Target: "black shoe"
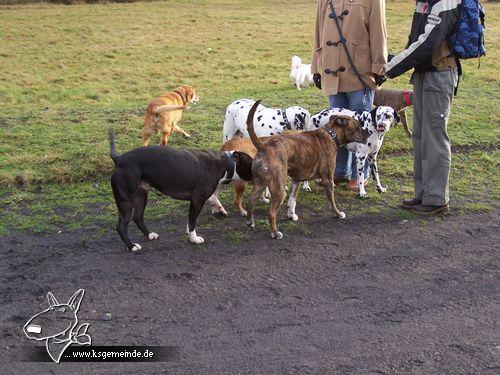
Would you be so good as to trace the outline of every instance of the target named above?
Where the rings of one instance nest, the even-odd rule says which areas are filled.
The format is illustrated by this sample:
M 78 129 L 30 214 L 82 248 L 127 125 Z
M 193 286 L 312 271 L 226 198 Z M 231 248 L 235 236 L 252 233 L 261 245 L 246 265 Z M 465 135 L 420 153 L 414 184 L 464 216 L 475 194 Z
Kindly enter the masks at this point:
M 421 200 L 414 198 L 410 198 L 412 199 L 404 199 L 403 202 L 403 208 L 406 209 L 410 210 L 417 206 L 418 204 L 419 206 L 422 202 Z
M 439 213 L 448 211 L 449 207 L 447 204 L 442 206 L 424 205 L 419 204 L 413 207 L 412 211 L 418 214 L 425 215 L 431 215 Z

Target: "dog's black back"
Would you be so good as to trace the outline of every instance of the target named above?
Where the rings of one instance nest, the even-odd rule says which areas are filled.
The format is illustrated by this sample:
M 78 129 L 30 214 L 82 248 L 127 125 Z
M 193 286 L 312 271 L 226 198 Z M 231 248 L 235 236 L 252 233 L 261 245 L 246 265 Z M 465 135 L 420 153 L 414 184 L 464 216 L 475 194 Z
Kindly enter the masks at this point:
M 137 186 L 140 182 L 145 182 L 163 193 L 176 199 L 190 200 L 193 193 L 199 193 L 203 195 L 204 190 L 211 191 L 215 190 L 218 182 L 224 175 L 227 158 L 223 152 L 217 151 L 187 150 L 161 146 L 151 146 L 138 148 L 125 153 L 118 158 L 114 174 L 126 174 L 126 180 Z

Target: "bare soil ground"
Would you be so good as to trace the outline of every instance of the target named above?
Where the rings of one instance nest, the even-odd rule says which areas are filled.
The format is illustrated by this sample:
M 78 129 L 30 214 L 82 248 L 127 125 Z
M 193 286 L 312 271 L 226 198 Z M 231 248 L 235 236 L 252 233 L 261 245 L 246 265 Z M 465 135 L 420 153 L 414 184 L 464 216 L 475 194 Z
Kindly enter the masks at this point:
M 269 240 L 267 231 L 256 230 L 249 241 L 234 244 L 216 237 L 219 230 L 199 230 L 205 237 L 215 239 L 202 248 L 177 240 L 183 234 L 184 218 L 166 219 L 151 227 L 178 227 L 178 231 L 160 231 L 160 241 L 147 243 L 145 251 L 140 256 L 127 253 L 117 235 L 111 232 L 101 238 L 86 230 L 47 236 L 21 234 L 0 238 L 0 354 L 3 363 L 0 373 L 128 374 L 137 373 L 288 373 L 397 374 L 408 373 L 431 374 L 496 374 L 500 372 L 498 327 L 499 214 L 494 213 L 452 214 L 433 219 L 402 219 L 395 216 L 383 221 L 377 216 L 339 221 L 326 214 L 313 217 L 308 224 L 315 232 L 309 237 L 288 231 L 283 241 Z M 61 300 L 68 298 L 79 288 L 87 290 L 79 314 L 80 322 L 89 322 L 93 345 L 172 345 L 178 348 L 179 357 L 169 363 L 23 363 L 23 346 L 37 346 L 24 337 L 22 327 L 27 318 L 46 307 L 46 292 L 51 291 Z M 112 313 L 111 321 L 102 319 L 105 313 Z M 133 236 L 138 239 L 138 232 L 132 229 Z

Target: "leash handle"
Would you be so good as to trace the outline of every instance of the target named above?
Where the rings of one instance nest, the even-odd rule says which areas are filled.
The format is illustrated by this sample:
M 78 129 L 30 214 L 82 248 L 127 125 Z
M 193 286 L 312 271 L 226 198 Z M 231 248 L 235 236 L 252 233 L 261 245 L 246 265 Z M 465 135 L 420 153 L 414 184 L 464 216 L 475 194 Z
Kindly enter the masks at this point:
M 371 89 L 369 85 L 364 81 L 356 67 L 346 44 L 347 39 L 344 36 L 341 29 L 341 26 L 336 13 L 334 9 L 332 0 L 328 0 L 330 7 L 331 11 L 330 18 L 333 18 L 339 34 L 340 42 L 343 46 L 346 53 L 346 55 L 355 75 L 359 81 L 362 85 L 364 89 Z

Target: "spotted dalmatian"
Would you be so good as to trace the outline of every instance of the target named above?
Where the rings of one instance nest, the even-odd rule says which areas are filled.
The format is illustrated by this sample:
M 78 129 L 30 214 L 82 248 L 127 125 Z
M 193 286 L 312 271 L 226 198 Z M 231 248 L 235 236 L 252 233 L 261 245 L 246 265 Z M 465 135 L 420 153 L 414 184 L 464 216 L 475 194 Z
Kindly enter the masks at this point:
M 377 160 L 378 153 L 382 145 L 385 133 L 390 130 L 391 125 L 400 121 L 399 117 L 392 107 L 380 106 L 374 108 L 370 113 L 369 111 L 355 112 L 350 110 L 339 108 L 326 109 L 312 116 L 311 121 L 314 128 L 319 128 L 325 126 L 332 115 L 343 115 L 350 116 L 357 120 L 360 125 L 367 135 L 366 143 L 351 143 L 347 144 L 347 148 L 353 152 L 356 156 L 359 190 L 359 194 L 362 198 L 367 196 L 364 186 L 364 173 L 365 163 L 367 162 L 375 181 L 378 192 L 383 193 L 387 189 L 381 185 L 378 171 Z
M 307 130 L 311 129 L 310 114 L 306 109 L 298 106 L 289 107 L 284 109 L 267 108 L 259 104 L 254 119 L 254 128 L 258 137 L 270 136 L 281 133 L 286 130 Z M 249 138 L 246 122 L 248 114 L 255 101 L 250 99 L 239 99 L 229 105 L 226 112 L 223 130 L 223 143 L 237 136 L 241 136 L 244 138 Z

